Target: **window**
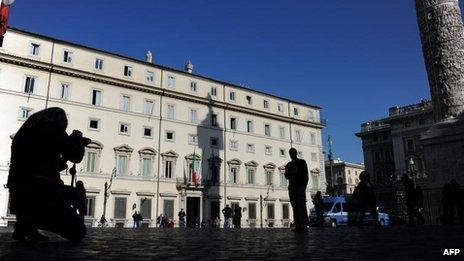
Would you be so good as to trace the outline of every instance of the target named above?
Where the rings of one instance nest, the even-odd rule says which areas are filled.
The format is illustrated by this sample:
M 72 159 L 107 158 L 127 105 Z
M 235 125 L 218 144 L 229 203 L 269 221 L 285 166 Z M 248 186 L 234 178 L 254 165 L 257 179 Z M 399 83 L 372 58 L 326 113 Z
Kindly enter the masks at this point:
M 173 178 L 173 161 L 171 160 L 167 160 L 165 163 L 165 178 L 169 178 L 169 179 Z
M 146 177 L 147 177 L 151 176 L 152 162 L 152 157 L 147 155 L 148 156 L 142 156 L 141 159 L 141 176 Z
M 197 110 L 195 109 L 190 109 L 189 114 L 189 121 L 192 123 L 197 123 L 198 121 Z
M 268 203 L 267 206 L 267 218 L 269 219 L 273 219 L 275 218 L 274 207 L 274 203 Z
M 238 168 L 234 166 L 235 167 L 230 167 L 230 183 L 231 183 L 235 184 L 238 183 Z
M 311 145 L 315 145 L 316 143 L 316 137 L 315 133 L 310 133 L 310 143 Z
M 73 52 L 65 50 L 63 54 L 63 62 L 68 63 L 72 63 L 73 59 Z
M 175 106 L 171 104 L 168 104 L 167 107 L 166 117 L 169 119 L 174 119 L 175 117 Z
M 265 184 L 268 186 L 273 185 L 273 172 L 275 171 L 271 170 L 266 170 L 265 173 L 266 174 L 265 177 Z
M 283 203 L 282 206 L 282 219 L 289 219 L 289 204 L 287 203 Z
M 127 198 L 123 197 L 115 197 L 114 214 L 114 218 L 121 219 L 125 219 L 126 217 L 126 212 Z
M 154 101 L 152 100 L 145 100 L 144 105 L 144 114 L 148 115 L 152 115 L 154 111 Z
M 317 162 L 315 161 L 319 160 L 317 158 L 317 154 L 315 153 L 311 153 L 311 161 Z
M 236 140 L 230 140 L 229 144 L 230 148 L 230 150 L 232 150 L 237 151 L 238 149 L 238 141 Z
M 66 100 L 70 99 L 69 98 L 69 94 L 70 90 L 69 84 L 65 83 L 61 83 L 60 90 L 60 94 L 59 94 L 61 99 Z
M 307 120 L 310 121 L 314 121 L 314 116 L 312 111 L 308 111 L 307 114 Z
M 126 95 L 122 95 L 121 98 L 120 105 L 120 109 L 124 111 L 130 111 L 131 101 L 131 97 Z
M 211 125 L 215 127 L 218 126 L 217 118 L 217 114 L 212 114 L 211 117 Z
M 246 100 L 248 105 L 252 105 L 252 97 L 250 96 L 246 96 Z
M 86 200 L 86 213 L 85 217 L 91 218 L 94 217 L 95 213 L 95 196 L 88 196 Z
M 32 109 L 28 108 L 20 107 L 19 112 L 18 118 L 21 120 L 25 120 L 30 116 Z
M 229 100 L 234 101 L 235 101 L 235 92 L 231 91 L 230 93 L 229 91 Z
M 213 96 L 217 96 L 217 88 L 215 87 L 211 87 L 210 91 L 210 95 Z
M 285 157 L 286 151 L 284 148 L 280 148 L 279 150 L 279 154 L 281 157 Z
M 154 82 L 155 77 L 155 73 L 151 71 L 146 71 L 146 81 L 151 83 Z
M 294 116 L 298 116 L 299 115 L 299 111 L 298 108 L 295 107 L 293 110 L 294 114 Z
M 247 184 L 254 184 L 255 182 L 255 168 L 247 168 Z
M 271 136 L 271 128 L 270 124 L 265 124 L 265 135 L 267 136 Z
M 256 219 L 256 203 L 254 202 L 249 202 L 248 205 L 248 219 Z
M 31 43 L 30 46 L 30 55 L 39 56 L 40 46 L 40 44 L 35 43 Z
M 126 66 L 128 65 L 124 66 L 124 76 L 128 77 L 132 77 L 133 69 L 131 66 Z
M 153 134 L 152 127 L 144 127 L 143 130 L 143 136 L 146 137 L 152 138 L 153 136 Z
M 288 182 L 286 178 L 285 177 L 285 168 L 281 168 L 279 169 L 280 173 L 280 183 L 281 187 L 286 187 L 288 186 Z
M 99 125 L 100 121 L 99 119 L 89 119 L 89 125 L 88 125 L 89 127 L 87 128 L 95 130 L 99 130 L 100 124 Z
M 297 142 L 301 142 L 302 139 L 301 134 L 301 130 L 295 130 L 295 141 Z
M 88 151 L 86 157 L 86 172 L 93 173 L 97 172 L 96 171 L 96 170 L 97 152 L 93 151 Z
M 92 105 L 99 106 L 101 105 L 101 100 L 102 92 L 99 90 L 92 90 Z
M 318 190 L 319 188 L 319 176 L 317 175 L 311 175 L 311 179 L 312 187 L 313 190 Z
M 117 155 L 117 174 L 120 175 L 126 175 L 127 173 L 128 156 L 126 155 Z
M 163 199 L 163 212 L 165 216 L 169 217 L 174 218 L 174 200 L 169 200 L 165 199 L 164 201 Z
M 150 198 L 146 198 L 146 197 L 140 199 L 140 215 L 145 219 L 151 219 L 152 213 L 151 214 L 152 203 L 152 199 Z
M 190 91 L 193 92 L 197 92 L 197 83 L 195 82 L 190 82 Z
M 188 143 L 192 145 L 197 145 L 198 143 L 198 136 L 194 134 L 189 134 L 188 137 Z
M 210 142 L 211 146 L 216 147 L 220 146 L 219 145 L 219 139 L 217 138 L 211 138 Z
M 130 130 L 130 125 L 127 123 L 120 123 L 119 132 L 120 134 L 124 134 L 128 135 Z
M 233 117 L 231 117 L 230 120 L 230 129 L 235 130 L 237 129 L 237 119 Z
M 31 76 L 27 76 L 25 81 L 25 85 L 24 92 L 29 94 L 33 94 L 35 89 L 36 77 Z
M 251 143 L 247 144 L 247 152 L 254 153 L 255 151 L 255 145 L 253 144 L 249 144 Z
M 103 63 L 104 63 L 103 59 L 96 58 L 95 61 L 94 68 L 97 70 L 103 70 Z
M 264 100 L 263 103 L 264 110 L 265 109 L 269 109 L 269 101 L 268 100 Z
M 272 147 L 270 146 L 265 146 L 265 154 L 269 156 L 273 155 L 272 154 Z
M 175 135 L 173 131 L 166 131 L 165 136 L 165 140 L 168 141 L 174 141 L 175 137 Z
M 279 135 L 281 139 L 285 139 L 286 137 L 285 127 L 279 127 Z
M 253 133 L 253 121 L 249 120 L 247 122 L 247 132 L 249 133 Z
M 279 103 L 277 106 L 277 108 L 279 112 L 283 112 L 284 111 L 284 107 L 283 104 Z
M 174 88 L 175 86 L 175 77 L 170 75 L 169 77 L 168 75 L 168 79 L 167 86 L 169 88 Z

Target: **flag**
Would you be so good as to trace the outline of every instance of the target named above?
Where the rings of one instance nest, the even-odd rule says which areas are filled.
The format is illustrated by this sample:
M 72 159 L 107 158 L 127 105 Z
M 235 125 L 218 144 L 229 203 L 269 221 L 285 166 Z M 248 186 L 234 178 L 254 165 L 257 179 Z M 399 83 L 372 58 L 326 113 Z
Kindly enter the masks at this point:
M 10 6 L 5 4 L 2 1 L 0 8 L 0 48 L 3 44 L 3 40 L 5 32 L 6 33 L 8 25 L 8 21 Z

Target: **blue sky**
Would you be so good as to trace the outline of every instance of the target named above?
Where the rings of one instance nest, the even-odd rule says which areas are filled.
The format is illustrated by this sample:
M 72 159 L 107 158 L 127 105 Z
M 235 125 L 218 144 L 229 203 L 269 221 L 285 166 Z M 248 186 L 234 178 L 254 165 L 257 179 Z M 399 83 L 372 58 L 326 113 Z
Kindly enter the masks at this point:
M 328 120 L 328 126 L 324 130 L 324 146 L 329 134 L 334 140 L 334 155 L 345 160 L 363 162 L 361 142 L 355 135 L 363 121 L 386 116 L 389 106 L 408 104 L 430 96 L 417 25 L 413 0 L 385 0 L 381 1 L 365 0 L 348 1 L 344 0 L 260 1 L 217 1 L 212 0 L 178 1 L 133 0 L 129 1 L 105 0 L 91 1 L 87 0 L 35 1 L 17 0 L 11 8 L 10 25 L 23 29 L 142 59 L 147 49 L 153 50 L 155 63 L 181 68 L 189 58 L 194 63 L 196 73 L 239 84 L 243 84 L 252 88 L 323 107 L 322 116 Z

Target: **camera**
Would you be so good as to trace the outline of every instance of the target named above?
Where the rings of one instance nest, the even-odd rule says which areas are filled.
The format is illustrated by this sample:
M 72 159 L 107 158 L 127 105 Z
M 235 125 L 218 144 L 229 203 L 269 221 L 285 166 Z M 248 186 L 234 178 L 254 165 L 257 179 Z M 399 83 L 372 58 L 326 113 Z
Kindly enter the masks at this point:
M 91 139 L 84 137 L 83 136 L 82 132 L 78 130 L 73 130 L 73 131 L 70 136 L 71 139 L 78 144 L 80 145 L 78 146 L 84 147 L 91 143 L 92 141 Z

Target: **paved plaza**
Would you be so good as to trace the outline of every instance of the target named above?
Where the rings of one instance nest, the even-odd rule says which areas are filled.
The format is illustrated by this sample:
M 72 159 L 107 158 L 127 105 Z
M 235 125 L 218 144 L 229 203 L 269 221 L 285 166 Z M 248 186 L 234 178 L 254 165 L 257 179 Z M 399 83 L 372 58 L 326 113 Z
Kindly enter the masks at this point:
M 419 227 L 415 228 L 399 227 L 390 227 L 379 230 L 369 226 L 362 230 L 355 227 L 340 228 L 312 228 L 308 234 L 293 233 L 286 229 L 150 229 L 120 229 L 116 228 L 90 229 L 84 242 L 73 244 L 54 236 L 48 241 L 35 244 L 14 243 L 11 238 L 11 229 L 0 229 L 0 260 L 98 260 L 122 259 L 127 260 L 191 260 L 196 259 L 219 260 L 316 260 L 338 259 L 353 260 L 373 259 L 380 260 L 399 260 L 450 259 L 442 255 L 445 248 L 459 248 L 464 252 L 464 229 L 460 227 Z

